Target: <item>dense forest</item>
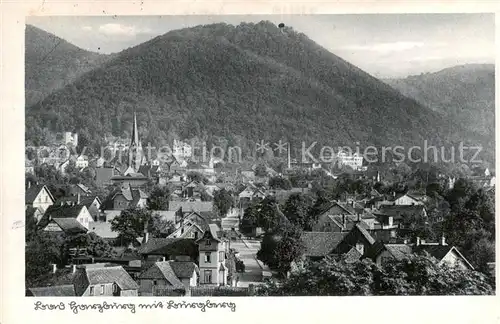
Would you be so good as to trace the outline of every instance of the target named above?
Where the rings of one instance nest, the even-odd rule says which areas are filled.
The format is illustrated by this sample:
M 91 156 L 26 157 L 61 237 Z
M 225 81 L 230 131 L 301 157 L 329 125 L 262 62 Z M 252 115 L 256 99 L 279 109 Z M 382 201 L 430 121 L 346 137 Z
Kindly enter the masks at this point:
M 282 33 L 274 23 L 264 21 L 257 24 L 245 23 L 235 26 L 221 23 L 176 30 L 124 51 L 27 109 L 26 138 L 30 144 L 39 145 L 43 141 L 44 127 L 54 131 L 77 131 L 86 144 L 97 146 L 106 133 L 116 136 L 127 136 L 130 130 L 133 112 L 137 112 L 140 136 L 143 141 L 158 145 L 174 137 L 209 139 L 214 136 L 227 139 L 230 145 L 250 146 L 261 139 L 273 141 L 281 139 L 292 142 L 299 148 L 302 141 L 334 146 L 354 144 L 400 146 L 422 145 L 424 139 L 435 145 L 457 145 L 461 141 L 484 145 L 489 158 L 494 156 L 493 144 L 491 140 L 465 128 L 403 95 L 391 87 L 324 49 L 304 35 L 286 26 Z
M 41 100 L 54 91 L 61 88 L 77 79 L 81 75 L 95 68 L 107 60 L 109 56 L 83 50 L 54 35 L 33 26 L 27 24 L 25 35 L 25 80 L 26 102 L 27 107 Z
M 495 68 L 493 64 L 469 64 L 445 69 L 435 73 L 427 73 L 400 79 L 383 80 L 400 91 L 405 95 L 416 100 L 420 103 L 472 129 L 494 139 L 495 89 Z

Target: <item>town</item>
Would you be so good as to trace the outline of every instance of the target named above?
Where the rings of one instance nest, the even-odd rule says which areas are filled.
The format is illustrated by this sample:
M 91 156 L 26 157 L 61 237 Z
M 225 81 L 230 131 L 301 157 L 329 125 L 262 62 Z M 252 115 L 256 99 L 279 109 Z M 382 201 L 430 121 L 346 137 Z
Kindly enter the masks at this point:
M 305 163 L 291 156 L 290 149 L 273 159 L 260 158 L 232 162 L 205 156 L 194 156 L 194 151 L 187 141 L 174 140 L 171 155 L 166 159 L 144 154 L 135 116 L 129 139 L 108 139 L 109 157 L 85 154 L 78 142 L 78 134 L 69 132 L 56 135 L 53 143 L 44 143 L 42 154 L 37 147 L 26 148 L 26 296 L 247 296 L 270 295 L 461 294 L 491 294 L 494 286 L 495 257 L 494 246 L 494 172 L 480 166 L 457 173 L 435 164 L 409 166 L 405 163 L 370 165 L 359 155 L 340 152 L 334 163 Z M 432 268 L 436 276 L 417 279 L 425 267 Z M 118 147 L 124 147 L 124 158 L 118 158 Z M 406 262 L 413 262 L 414 267 L 405 266 Z

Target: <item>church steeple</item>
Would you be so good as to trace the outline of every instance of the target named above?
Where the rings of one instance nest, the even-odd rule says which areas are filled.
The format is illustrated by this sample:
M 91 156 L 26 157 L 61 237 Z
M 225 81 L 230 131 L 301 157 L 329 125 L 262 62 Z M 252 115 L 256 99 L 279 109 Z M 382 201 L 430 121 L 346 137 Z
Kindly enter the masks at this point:
M 132 132 L 131 141 L 129 148 L 129 162 L 128 166 L 135 172 L 138 170 L 141 162 L 141 158 L 142 148 L 139 138 L 138 132 L 137 123 L 136 113 L 134 111 L 134 120 Z

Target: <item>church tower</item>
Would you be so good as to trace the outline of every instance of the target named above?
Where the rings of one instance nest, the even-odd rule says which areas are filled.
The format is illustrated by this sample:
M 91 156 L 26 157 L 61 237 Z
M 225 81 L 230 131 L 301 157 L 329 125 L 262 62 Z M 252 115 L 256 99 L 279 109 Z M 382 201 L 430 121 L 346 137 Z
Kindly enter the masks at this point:
M 133 170 L 134 173 L 137 172 L 140 166 L 142 158 L 142 148 L 141 144 L 139 140 L 137 124 L 136 114 L 134 111 L 134 122 L 132 131 L 131 142 L 129 148 L 129 161 L 128 165 L 129 169 Z

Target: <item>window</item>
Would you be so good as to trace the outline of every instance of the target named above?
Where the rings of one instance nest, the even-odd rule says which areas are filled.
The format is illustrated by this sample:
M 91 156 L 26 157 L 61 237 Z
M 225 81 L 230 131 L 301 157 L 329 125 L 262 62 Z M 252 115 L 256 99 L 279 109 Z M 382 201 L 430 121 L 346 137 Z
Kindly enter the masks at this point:
M 94 287 L 92 286 L 90 286 L 89 294 L 92 296 L 94 295 Z
M 101 285 L 101 289 L 100 294 L 103 295 L 104 294 L 104 290 L 105 286 L 103 285 Z
M 205 270 L 204 273 L 204 283 L 212 283 L 212 271 L 210 270 Z
M 211 244 L 211 240 L 206 240 L 206 243 L 204 243 L 208 246 L 212 245 Z
M 211 254 L 210 252 L 206 252 L 205 255 L 205 257 L 204 262 L 206 263 L 210 263 L 211 261 Z
M 153 280 L 153 285 L 156 286 L 157 284 L 157 280 Z
M 115 282 L 113 285 L 113 293 L 117 293 L 118 291 L 118 286 Z
M 225 255 L 224 251 L 220 251 L 219 254 L 219 262 L 223 262 L 225 259 Z

